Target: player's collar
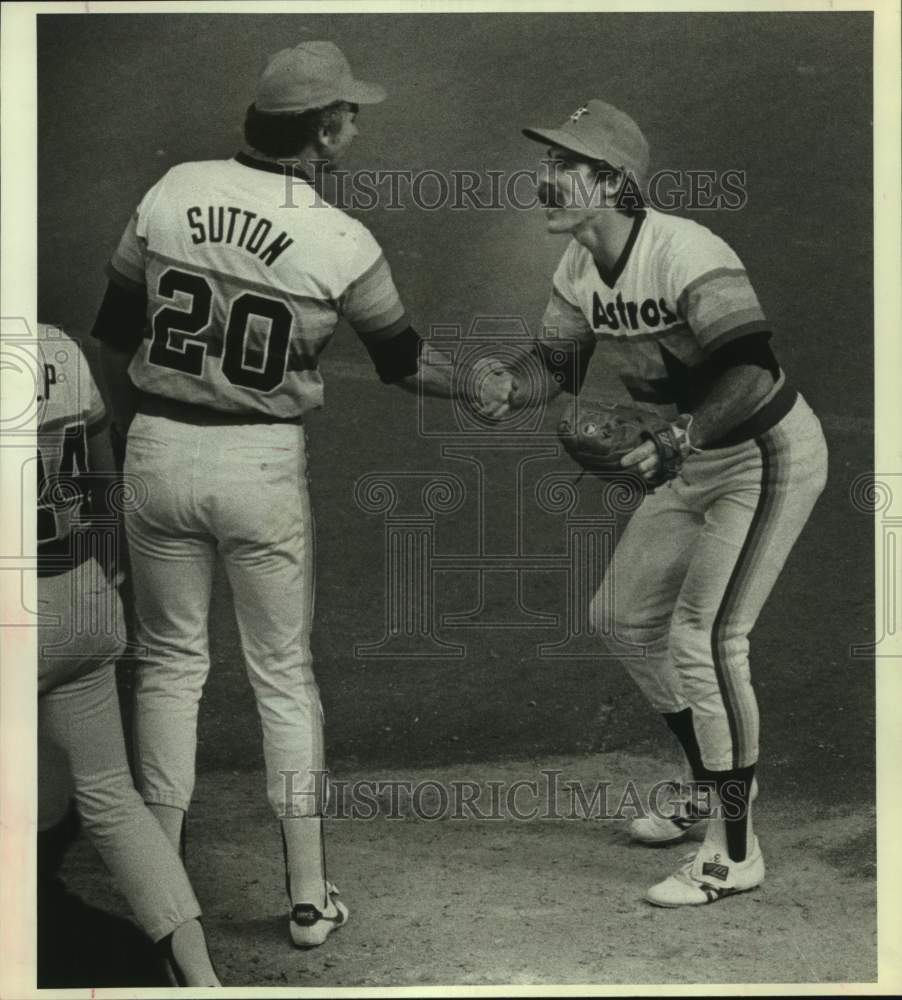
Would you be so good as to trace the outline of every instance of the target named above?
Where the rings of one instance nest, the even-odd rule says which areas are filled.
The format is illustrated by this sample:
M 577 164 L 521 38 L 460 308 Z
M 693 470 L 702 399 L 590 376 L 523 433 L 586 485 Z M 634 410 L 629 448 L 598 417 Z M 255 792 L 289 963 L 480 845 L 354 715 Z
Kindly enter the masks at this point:
M 294 176 L 298 179 L 312 184 L 312 179 L 295 161 L 293 167 L 290 159 L 280 162 L 257 158 L 240 150 L 234 158 L 238 163 L 252 168 L 285 176 L 286 167 L 290 167 Z
M 609 288 L 613 288 L 625 268 L 647 212 L 643 209 L 639 209 L 633 219 L 633 223 L 628 238 L 618 259 L 610 270 L 595 260 L 596 269 L 602 280 Z

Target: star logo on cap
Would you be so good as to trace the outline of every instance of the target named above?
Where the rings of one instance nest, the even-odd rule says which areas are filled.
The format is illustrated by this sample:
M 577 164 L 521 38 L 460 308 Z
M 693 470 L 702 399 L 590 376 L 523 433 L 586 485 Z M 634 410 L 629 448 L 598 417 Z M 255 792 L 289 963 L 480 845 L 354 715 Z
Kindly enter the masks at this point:
M 576 123 L 584 114 L 588 114 L 589 112 L 587 105 L 583 105 L 576 110 L 570 117 L 570 121 Z

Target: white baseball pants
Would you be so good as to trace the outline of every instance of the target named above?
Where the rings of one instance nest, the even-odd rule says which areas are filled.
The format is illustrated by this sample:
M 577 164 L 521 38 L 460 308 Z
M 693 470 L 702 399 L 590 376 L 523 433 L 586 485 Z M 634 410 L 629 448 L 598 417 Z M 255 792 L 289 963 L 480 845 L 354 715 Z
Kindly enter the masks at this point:
M 681 476 L 647 497 L 626 528 L 608 569 L 609 581 L 599 589 L 591 610 L 596 622 L 612 622 L 617 638 L 645 649 L 644 657 L 624 658 L 625 665 L 653 707 L 663 714 L 690 708 L 705 769 L 718 772 L 753 765 L 758 759 L 759 715 L 750 674 L 748 636 L 826 482 L 827 451 L 819 421 L 800 395 L 792 409 L 777 425 L 754 440 L 692 456 L 683 467 Z M 613 607 L 605 606 L 607 587 L 613 587 Z
M 307 485 L 303 427 L 292 424 L 201 425 L 138 413 L 129 430 L 125 473 L 144 480 L 148 499 L 144 506 L 126 516 L 138 620 L 137 641 L 149 651 L 138 669 L 136 688 L 136 761 L 144 800 L 188 810 L 194 786 L 198 706 L 209 668 L 208 617 L 215 558 L 221 556 L 232 590 L 247 670 L 262 724 L 268 798 L 276 815 L 318 815 L 324 763 L 322 710 L 311 664 L 310 637 L 313 609 L 313 528 Z
M 157 942 L 186 921 L 202 914 L 179 856 L 134 787 L 127 760 L 113 664 L 125 646 L 116 633 L 124 618 L 117 590 L 108 585 L 101 566 L 92 559 L 75 569 L 58 575 L 38 578 L 38 600 L 42 619 L 39 629 L 39 731 L 67 751 L 74 781 L 76 801 L 84 828 L 144 931 Z

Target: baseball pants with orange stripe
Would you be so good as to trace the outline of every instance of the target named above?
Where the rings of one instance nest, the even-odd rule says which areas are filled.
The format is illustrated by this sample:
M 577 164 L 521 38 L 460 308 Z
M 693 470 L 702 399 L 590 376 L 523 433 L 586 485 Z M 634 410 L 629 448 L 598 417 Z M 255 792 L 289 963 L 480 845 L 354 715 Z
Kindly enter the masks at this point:
M 750 675 L 748 636 L 826 482 L 827 450 L 819 421 L 801 396 L 782 421 L 755 439 L 731 447 L 709 450 L 688 459 L 679 477 L 647 497 L 630 522 L 615 551 L 606 582 L 595 597 L 592 614 L 612 620 L 617 637 L 645 651 L 623 661 L 652 706 L 660 713 L 677 713 L 690 708 L 702 761 L 706 770 L 720 772 L 751 766 L 758 758 L 759 713 Z M 613 593 L 612 607 L 601 607 L 605 595 Z
M 136 673 L 135 751 L 141 792 L 146 802 L 188 810 L 194 785 L 198 706 L 209 669 L 208 618 L 215 561 L 220 556 L 231 586 L 247 669 L 261 722 L 269 801 L 276 815 L 318 816 L 324 763 L 322 708 L 312 668 L 310 642 L 313 608 L 313 528 L 307 483 L 303 427 L 291 424 L 201 425 L 139 413 L 129 429 L 125 472 L 146 485 L 147 503 L 125 517 L 135 586 L 139 641 L 148 651 Z

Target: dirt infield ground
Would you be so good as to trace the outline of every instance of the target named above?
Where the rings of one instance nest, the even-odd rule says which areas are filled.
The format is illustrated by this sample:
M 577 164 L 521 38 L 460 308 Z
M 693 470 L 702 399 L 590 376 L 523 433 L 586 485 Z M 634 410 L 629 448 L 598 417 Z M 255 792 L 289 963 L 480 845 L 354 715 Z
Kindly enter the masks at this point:
M 693 843 L 652 850 L 629 842 L 625 821 L 569 818 L 572 798 L 562 792 L 556 810 L 563 818 L 534 820 L 453 818 L 452 807 L 423 795 L 420 812 L 439 819 L 416 818 L 402 792 L 393 813 L 386 797 L 380 819 L 332 819 L 328 825 L 329 862 L 352 914 L 350 923 L 316 952 L 300 953 L 290 946 L 282 901 L 278 835 L 255 774 L 218 771 L 203 775 L 192 812 L 188 866 L 205 911 L 212 952 L 225 982 L 233 986 L 426 986 L 430 985 L 799 982 L 867 982 L 876 978 L 874 819 L 869 810 L 827 806 L 812 799 L 762 794 L 758 829 L 770 876 L 759 890 L 691 913 L 656 909 L 641 900 L 646 887 L 664 877 Z M 336 778 L 420 783 L 471 780 L 512 784 L 536 779 L 542 769 L 560 772 L 559 782 L 580 781 L 589 796 L 594 782 L 611 782 L 608 800 L 615 808 L 629 779 L 649 786 L 661 776 L 661 760 L 620 754 L 593 755 L 423 770 L 341 772 Z M 95 860 L 86 848 L 69 865 L 69 883 L 103 905 L 122 905 L 102 889 Z M 513 804 L 524 814 L 539 802 L 527 790 Z M 227 802 L 228 834 L 223 836 L 223 804 Z
M 657 167 L 747 171 L 748 203 L 742 211 L 694 213 L 736 247 L 774 324 L 777 355 L 823 421 L 831 453 L 829 484 L 753 634 L 753 670 L 762 711 L 760 832 L 770 875 L 760 891 L 688 915 L 657 911 L 640 902 L 643 890 L 675 864 L 680 848 L 649 852 L 627 844 L 622 824 L 605 821 L 330 820 L 329 862 L 353 912 L 352 923 L 315 955 L 300 955 L 285 943 L 278 834 L 263 797 L 259 727 L 224 583 L 218 582 L 211 621 L 213 668 L 202 708 L 197 801 L 191 816 L 191 873 L 204 907 L 213 951 L 228 985 L 363 985 L 868 981 L 875 977 L 874 742 L 873 664 L 850 649 L 873 638 L 873 522 L 850 502 L 855 479 L 872 470 L 871 18 L 868 14 L 700 15 L 166 16 L 41 17 L 39 29 L 39 296 L 41 317 L 84 335 L 103 290 L 103 265 L 142 192 L 174 162 L 232 155 L 254 79 L 268 53 L 306 38 L 333 37 L 361 76 L 384 82 L 391 100 L 362 114 L 354 165 L 376 168 L 510 170 L 535 166 L 536 150 L 518 134 L 522 125 L 557 122 L 590 96 L 601 96 L 631 112 L 649 134 Z M 562 639 L 563 587 L 555 573 L 524 573 L 522 603 L 551 617 L 538 629 L 498 627 L 515 606 L 510 578 L 451 573 L 436 586 L 438 612 L 462 614 L 483 604 L 480 623 L 438 633 L 466 648 L 459 660 L 355 655 L 355 645 L 378 641 L 385 623 L 385 521 L 354 502 L 355 483 L 367 473 L 454 472 L 468 487 L 460 511 L 436 519 L 436 552 L 473 552 L 482 527 L 487 552 L 510 551 L 512 523 L 529 554 L 563 552 L 563 519 L 531 515 L 516 523 L 519 486 L 503 455 L 485 463 L 491 489 L 481 509 L 473 465 L 442 453 L 442 442 L 418 434 L 416 400 L 380 386 L 359 343 L 342 329 L 323 359 L 328 405 L 309 421 L 311 485 L 317 524 L 316 670 L 325 705 L 329 760 L 339 778 L 515 780 L 557 766 L 575 779 L 650 782 L 673 774 L 671 742 L 616 661 L 596 656 L 551 660 L 536 646 Z M 360 212 L 386 251 L 402 294 L 419 329 L 501 315 L 537 324 L 562 242 L 548 237 L 534 212 L 419 210 Z M 67 876 L 88 898 L 118 905 L 86 847 L 71 857 Z M 533 473 L 568 472 L 565 461 L 551 456 Z M 590 511 L 598 498 L 584 482 L 579 501 Z

